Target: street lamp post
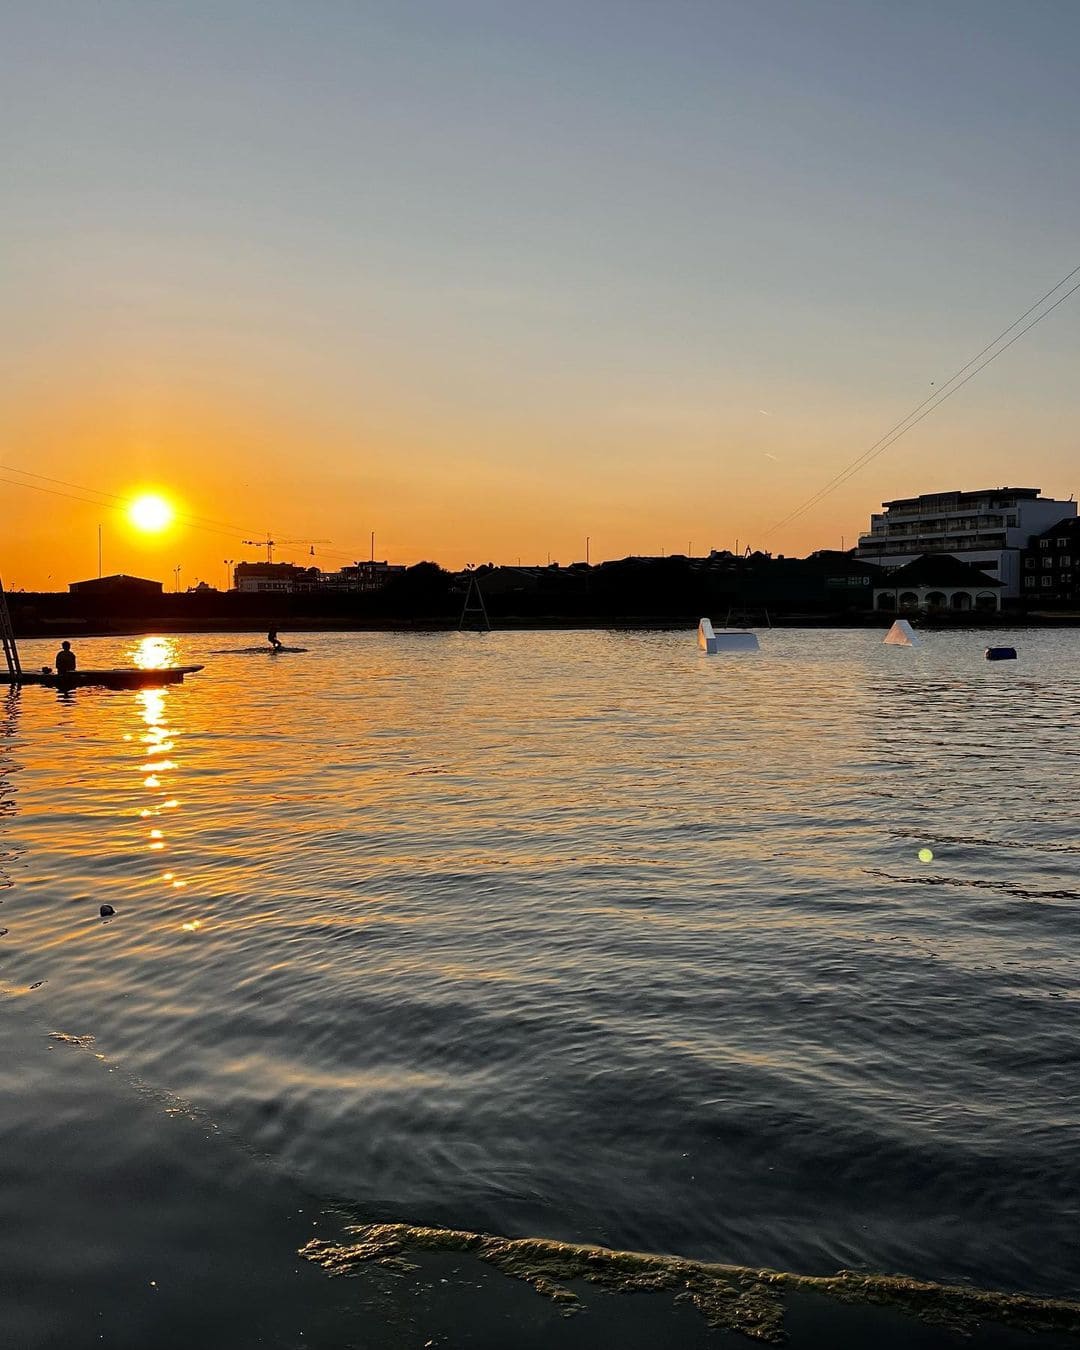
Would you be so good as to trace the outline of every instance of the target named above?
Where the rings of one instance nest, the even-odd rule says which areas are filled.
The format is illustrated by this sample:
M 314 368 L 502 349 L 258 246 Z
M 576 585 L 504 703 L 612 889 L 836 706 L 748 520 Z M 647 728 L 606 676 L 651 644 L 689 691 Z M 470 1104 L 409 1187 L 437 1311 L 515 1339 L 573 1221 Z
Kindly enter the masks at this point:
M 175 587 L 175 592 L 179 594 L 179 578 L 181 569 L 181 565 L 178 564 L 173 570 L 174 571 Z
M 226 578 L 225 590 L 228 591 L 230 588 L 230 570 L 235 560 L 231 559 L 225 559 L 223 562 L 226 570 L 225 574 Z

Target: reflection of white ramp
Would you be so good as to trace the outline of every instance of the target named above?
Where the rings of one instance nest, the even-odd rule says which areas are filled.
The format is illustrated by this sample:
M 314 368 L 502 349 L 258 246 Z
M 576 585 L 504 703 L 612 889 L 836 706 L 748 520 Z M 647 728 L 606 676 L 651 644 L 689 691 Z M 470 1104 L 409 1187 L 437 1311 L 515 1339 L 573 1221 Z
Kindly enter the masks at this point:
M 715 630 L 709 618 L 701 618 L 698 630 L 698 645 L 704 651 L 710 654 L 729 651 L 759 651 L 758 639 L 754 633 L 744 629 L 727 629 Z
M 909 621 L 901 619 L 895 621 L 884 639 L 884 644 L 906 646 L 916 648 L 921 647 L 921 641 L 911 627 Z

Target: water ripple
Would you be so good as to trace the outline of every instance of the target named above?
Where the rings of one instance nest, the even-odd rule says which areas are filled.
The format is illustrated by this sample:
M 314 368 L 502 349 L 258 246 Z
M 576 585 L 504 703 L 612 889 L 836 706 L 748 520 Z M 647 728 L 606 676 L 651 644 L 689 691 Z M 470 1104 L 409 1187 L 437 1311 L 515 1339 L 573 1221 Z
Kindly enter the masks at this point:
M 1074 1234 L 1080 1214 L 1080 967 L 1074 858 L 1080 634 L 1022 633 L 1017 670 L 986 666 L 977 634 L 933 634 L 919 654 L 881 648 L 879 633 L 766 632 L 758 660 L 701 659 L 688 634 L 305 635 L 303 667 L 216 656 L 202 676 L 177 689 L 57 698 L 35 688 L 0 704 L 0 982 L 58 1026 L 78 1027 L 114 1063 L 369 1216 L 562 1238 L 818 1272 L 851 1265 L 1063 1295 L 1080 1293 Z M 220 636 L 165 639 L 171 658 L 199 663 Z M 86 662 L 130 660 L 122 642 L 82 642 Z

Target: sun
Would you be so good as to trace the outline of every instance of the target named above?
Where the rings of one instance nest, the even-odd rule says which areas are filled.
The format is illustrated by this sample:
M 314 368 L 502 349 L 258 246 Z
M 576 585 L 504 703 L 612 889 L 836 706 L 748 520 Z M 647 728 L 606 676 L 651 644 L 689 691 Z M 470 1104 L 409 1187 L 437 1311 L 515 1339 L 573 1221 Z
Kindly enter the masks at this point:
M 162 497 L 156 494 L 143 494 L 133 500 L 128 509 L 129 520 L 139 530 L 149 533 L 156 533 L 166 528 L 173 521 L 174 513 L 172 505 Z

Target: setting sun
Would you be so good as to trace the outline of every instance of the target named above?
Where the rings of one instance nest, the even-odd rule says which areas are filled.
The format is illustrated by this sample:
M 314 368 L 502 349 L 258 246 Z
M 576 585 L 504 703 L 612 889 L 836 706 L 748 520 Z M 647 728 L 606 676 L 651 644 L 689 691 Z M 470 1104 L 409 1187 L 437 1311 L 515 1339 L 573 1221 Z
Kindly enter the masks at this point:
M 129 520 L 137 528 L 146 532 L 159 532 L 170 524 L 174 515 L 173 507 L 161 496 L 154 494 L 144 494 L 135 499 L 131 504 L 128 511 Z

